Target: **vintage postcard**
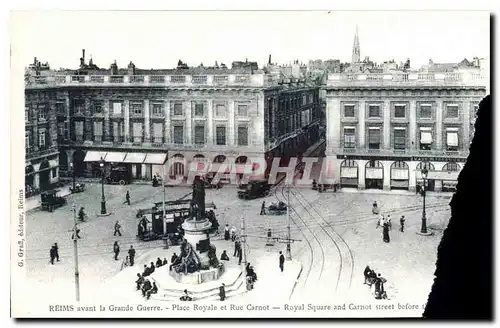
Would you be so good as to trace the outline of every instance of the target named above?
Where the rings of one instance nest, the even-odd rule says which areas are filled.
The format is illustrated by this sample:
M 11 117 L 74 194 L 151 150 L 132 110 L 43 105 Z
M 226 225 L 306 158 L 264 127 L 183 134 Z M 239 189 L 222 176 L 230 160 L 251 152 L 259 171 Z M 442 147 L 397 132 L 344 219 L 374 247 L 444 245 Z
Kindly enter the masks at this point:
M 12 317 L 79 318 L 330 318 L 421 317 L 433 283 L 438 246 L 451 214 L 449 204 L 468 155 L 479 103 L 490 91 L 490 13 L 478 11 L 329 11 L 20 11 L 11 13 L 11 252 Z

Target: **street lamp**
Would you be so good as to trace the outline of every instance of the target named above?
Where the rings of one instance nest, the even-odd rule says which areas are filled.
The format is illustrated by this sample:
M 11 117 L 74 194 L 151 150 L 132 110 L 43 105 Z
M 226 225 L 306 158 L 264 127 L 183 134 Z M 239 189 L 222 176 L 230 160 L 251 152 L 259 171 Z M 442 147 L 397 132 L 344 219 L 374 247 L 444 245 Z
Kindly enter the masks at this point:
M 422 221 L 421 225 L 421 229 L 420 233 L 426 235 L 424 234 L 428 234 L 426 222 L 426 211 L 425 207 L 426 191 L 426 183 L 428 172 L 427 168 L 424 167 L 421 171 L 421 173 L 423 181 L 422 193 L 423 199 Z
M 73 189 L 74 191 L 75 189 L 75 174 L 74 165 L 72 161 L 70 164 L 70 166 L 72 173 Z
M 102 191 L 101 210 L 101 215 L 106 215 L 107 213 L 106 206 L 106 202 L 104 192 L 104 181 L 105 169 L 104 171 L 105 162 L 103 158 L 101 156 L 100 164 L 102 179 L 101 178 L 102 186 Z

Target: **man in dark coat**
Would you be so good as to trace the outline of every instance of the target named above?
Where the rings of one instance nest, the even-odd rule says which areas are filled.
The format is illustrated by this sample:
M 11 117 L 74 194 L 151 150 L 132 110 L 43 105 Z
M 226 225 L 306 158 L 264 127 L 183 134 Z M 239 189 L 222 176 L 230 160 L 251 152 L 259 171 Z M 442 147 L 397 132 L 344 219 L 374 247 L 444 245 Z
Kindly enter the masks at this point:
M 378 273 L 377 277 L 375 280 L 375 295 L 376 299 L 380 299 L 384 298 L 385 291 L 384 288 L 384 284 L 387 280 L 386 279 L 382 277 L 380 273 Z
M 50 262 L 53 266 L 55 257 L 55 252 L 56 252 L 54 247 L 53 245 L 50 249 Z
M 119 246 L 117 241 L 115 241 L 113 246 L 113 250 L 115 255 L 114 259 L 117 260 L 118 260 L 118 257 L 120 250 Z
M 118 221 L 116 221 L 114 227 L 114 235 L 115 237 L 117 233 L 119 236 L 123 236 L 122 235 L 120 231 L 121 226 Z
M 387 243 L 391 242 L 390 241 L 389 230 L 389 225 L 386 221 L 383 225 L 383 241 Z
M 224 230 L 224 238 L 226 241 L 230 239 L 230 231 L 229 231 L 230 229 L 228 224 L 226 224 Z
M 223 282 L 222 284 L 219 288 L 219 293 L 220 301 L 224 301 L 226 297 L 225 289 L 225 285 Z
M 56 242 L 54 245 L 55 254 L 55 258 L 58 263 L 60 260 L 59 258 L 58 245 Z
M 234 252 L 233 256 L 239 256 L 239 254 L 241 251 L 241 243 L 239 239 L 236 239 L 234 243 Z
M 281 251 L 278 253 L 280 254 L 279 259 L 279 267 L 282 273 L 284 270 L 284 266 L 285 258 Z
M 264 215 L 265 213 L 265 201 L 263 201 L 261 207 L 260 215 Z
M 400 219 L 400 231 L 403 232 L 404 232 L 404 225 L 406 220 L 404 214 Z
M 137 273 L 138 280 L 137 278 L 136 282 L 136 286 L 137 290 L 140 290 L 141 286 L 144 282 L 144 280 L 143 276 L 139 273 Z
M 364 279 L 364 284 L 368 284 L 368 281 L 371 275 L 372 271 L 369 266 L 366 266 L 365 270 L 364 271 L 364 275 L 365 281 Z
M 128 203 L 126 204 L 130 205 L 130 195 L 128 190 L 126 193 L 125 199 L 126 198 L 125 202 L 122 204 Z
M 136 252 L 132 245 L 131 245 L 129 250 L 128 253 L 130 261 L 130 265 L 133 266 L 134 264 L 135 254 Z
M 171 258 L 171 262 L 170 263 L 172 264 L 177 260 L 178 256 L 175 252 L 174 253 Z
M 229 261 L 230 260 L 226 252 L 226 250 L 224 250 L 221 255 L 220 259 L 225 261 Z

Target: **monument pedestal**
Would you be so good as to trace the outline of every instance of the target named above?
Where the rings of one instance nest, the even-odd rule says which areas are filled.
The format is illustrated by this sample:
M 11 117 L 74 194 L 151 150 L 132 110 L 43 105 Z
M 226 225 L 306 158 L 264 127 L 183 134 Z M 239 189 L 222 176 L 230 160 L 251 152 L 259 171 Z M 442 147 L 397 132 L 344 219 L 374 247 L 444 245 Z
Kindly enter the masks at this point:
M 221 277 L 224 272 L 224 267 L 222 264 L 217 268 L 211 268 L 207 270 L 202 270 L 192 273 L 185 274 L 183 273 L 178 273 L 173 271 L 169 272 L 173 279 L 174 278 L 176 282 L 183 284 L 200 284 L 217 280 Z

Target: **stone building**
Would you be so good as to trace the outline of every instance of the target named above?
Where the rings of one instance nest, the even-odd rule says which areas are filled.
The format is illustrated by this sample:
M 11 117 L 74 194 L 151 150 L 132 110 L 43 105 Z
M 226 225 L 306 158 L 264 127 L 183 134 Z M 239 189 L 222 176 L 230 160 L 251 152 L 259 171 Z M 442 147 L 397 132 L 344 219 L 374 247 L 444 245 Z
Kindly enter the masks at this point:
M 70 171 L 71 164 L 77 176 L 97 176 L 101 175 L 100 160 L 104 159 L 106 169 L 115 166 L 124 166 L 135 179 L 150 179 L 154 174 L 162 175 L 165 168 L 163 164 L 167 158 L 183 159 L 185 163 L 172 166 L 169 171 L 170 175 L 187 175 L 186 165 L 192 162 L 219 163 L 226 159 L 239 163 L 248 163 L 251 158 L 260 158 L 269 161 L 272 157 L 304 150 L 318 140 L 319 102 L 319 86 L 304 80 L 292 79 L 284 80 L 257 69 L 253 65 L 242 65 L 233 69 L 200 66 L 193 69 L 181 62 L 176 69 L 139 69 L 131 62 L 126 69 L 120 69 L 115 61 L 109 69 L 95 69 L 86 64 L 84 56 L 79 70 L 45 71 L 41 74 L 29 76 L 26 81 L 26 99 L 37 99 L 43 94 L 51 94 L 53 130 L 58 132 L 52 139 L 55 148 L 57 138 L 59 150 L 59 165 L 62 171 Z
M 422 182 L 421 169 L 428 168 L 428 189 L 433 190 L 454 190 L 459 173 L 467 157 L 476 111 L 479 103 L 486 94 L 489 87 L 489 78 L 481 74 L 481 68 L 473 65 L 467 65 L 467 70 L 461 69 L 462 65 L 443 65 L 431 64 L 432 70 L 418 71 L 409 69 L 409 59 L 405 67 L 380 73 L 346 71 L 348 72 L 329 75 L 326 87 L 327 96 L 327 145 L 326 154 L 333 168 L 335 178 L 343 187 L 415 190 L 416 185 Z M 359 61 L 359 38 L 356 30 L 353 54 L 353 60 Z M 451 69 L 436 69 L 444 66 Z

